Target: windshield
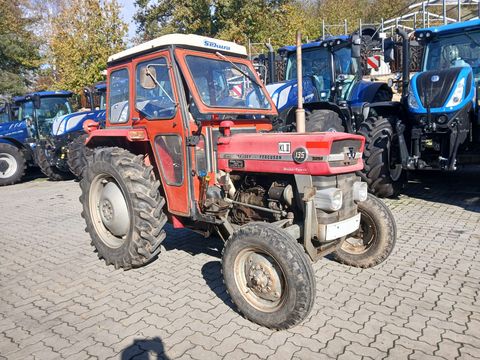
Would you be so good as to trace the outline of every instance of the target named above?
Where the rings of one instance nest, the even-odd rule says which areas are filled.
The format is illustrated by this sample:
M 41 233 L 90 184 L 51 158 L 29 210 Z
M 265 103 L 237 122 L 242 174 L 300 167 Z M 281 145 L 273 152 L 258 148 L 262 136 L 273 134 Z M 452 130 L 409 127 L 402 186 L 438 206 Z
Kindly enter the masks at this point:
M 233 65 L 227 61 L 220 59 L 214 59 L 191 55 L 187 55 L 186 61 L 197 91 L 202 102 L 208 107 L 267 110 L 271 109 L 268 99 L 260 85 L 255 82 L 255 78 L 252 72 L 248 66 L 244 64 L 235 62 Z
M 302 51 L 302 68 L 303 76 L 311 77 L 314 82 L 314 84 L 322 99 L 330 98 L 331 87 L 335 84 L 332 78 L 331 59 L 331 53 L 329 49 L 324 47 L 316 47 L 318 48 L 309 49 Z M 334 70 L 335 76 L 341 74 L 345 75 L 345 79 L 342 90 L 341 98 L 346 99 L 355 80 L 358 79 L 359 69 L 359 60 L 351 57 L 351 50 L 349 46 L 343 46 L 333 51 Z M 286 72 L 286 80 L 296 79 L 297 75 L 296 62 L 296 51 L 288 54 Z
M 465 33 L 448 36 L 438 37 L 427 44 L 424 61 L 424 71 L 433 70 L 441 70 L 453 67 L 466 66 L 470 65 L 475 75 L 476 83 L 480 78 L 480 31 L 475 32 Z

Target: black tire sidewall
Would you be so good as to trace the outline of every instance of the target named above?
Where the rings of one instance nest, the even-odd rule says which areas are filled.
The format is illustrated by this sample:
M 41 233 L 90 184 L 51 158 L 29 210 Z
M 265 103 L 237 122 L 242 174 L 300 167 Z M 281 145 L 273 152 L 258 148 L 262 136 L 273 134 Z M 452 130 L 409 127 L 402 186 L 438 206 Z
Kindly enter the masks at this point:
M 6 143 L 0 143 L 0 153 L 5 153 L 10 155 L 16 160 L 17 168 L 14 174 L 8 178 L 0 178 L 0 186 L 9 185 L 13 184 L 20 181 L 23 176 L 25 172 L 25 168 L 26 164 L 25 158 L 21 150 L 14 146 Z
M 246 224 L 240 231 L 232 236 L 225 245 L 222 262 L 222 266 L 225 284 L 233 301 L 246 318 L 263 326 L 276 329 L 285 329 L 299 323 L 307 316 L 311 309 L 315 293 L 315 281 L 310 262 L 297 242 L 286 233 L 284 234 L 286 242 L 272 241 L 272 237 L 278 236 L 281 229 L 272 229 L 270 224 Z M 241 293 L 236 284 L 235 275 L 235 258 L 247 247 L 255 248 L 267 254 L 275 260 L 282 271 L 287 285 L 288 292 L 280 308 L 272 312 L 262 312 L 250 304 Z M 298 311 L 303 306 L 305 307 L 303 315 L 295 314 L 292 319 L 292 311 Z M 299 283 L 295 283 L 294 279 L 298 279 L 298 271 L 301 271 L 303 280 Z M 270 235 L 264 238 L 265 232 Z M 291 258 L 287 258 L 286 254 L 290 254 Z M 298 303 L 305 302 L 304 306 Z
M 345 130 L 340 117 L 336 112 L 329 110 L 321 109 L 313 110 L 307 114 L 306 119 L 306 132 L 325 132 L 332 128 L 339 132 L 344 132 Z
M 367 268 L 375 266 L 386 260 L 393 250 L 396 240 L 396 224 L 393 215 L 386 205 L 380 200 L 371 194 L 369 194 L 367 200 L 358 203 L 358 209 L 361 214 L 368 214 L 375 224 L 376 232 L 374 241 L 364 253 L 356 254 L 352 254 L 343 250 L 340 246 L 334 253 L 334 257 L 340 262 L 351 266 Z
M 112 164 L 104 161 L 96 161 L 89 164 L 87 172 L 86 170 L 85 182 L 91 183 L 97 175 L 105 174 L 112 177 L 121 190 L 126 202 L 130 220 L 130 227 L 126 238 L 124 242 L 120 247 L 116 248 L 109 247 L 101 238 L 98 234 L 95 226 L 92 221 L 92 215 L 90 212 L 90 195 L 91 187 L 89 187 L 89 191 L 85 194 L 85 201 L 84 210 L 86 214 L 86 221 L 90 223 L 87 227 L 93 229 L 90 232 L 93 244 L 102 257 L 116 259 L 129 255 L 129 251 L 134 234 L 135 224 L 135 215 L 133 209 L 133 204 L 127 184 L 122 179 L 121 175 Z

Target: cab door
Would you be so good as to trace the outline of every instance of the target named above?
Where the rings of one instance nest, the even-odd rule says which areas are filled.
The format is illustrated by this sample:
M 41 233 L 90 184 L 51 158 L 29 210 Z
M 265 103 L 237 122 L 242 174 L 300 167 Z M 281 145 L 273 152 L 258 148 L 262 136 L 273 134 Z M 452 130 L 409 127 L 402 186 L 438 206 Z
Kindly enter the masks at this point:
M 169 212 L 181 216 L 190 216 L 190 180 L 188 175 L 190 167 L 187 154 L 186 137 L 188 133 L 187 125 L 182 116 L 178 89 L 175 83 L 175 78 L 169 51 L 165 50 L 134 60 L 132 66 L 135 73 L 133 119 L 137 125 L 146 128 L 151 144 L 160 175 L 167 202 Z

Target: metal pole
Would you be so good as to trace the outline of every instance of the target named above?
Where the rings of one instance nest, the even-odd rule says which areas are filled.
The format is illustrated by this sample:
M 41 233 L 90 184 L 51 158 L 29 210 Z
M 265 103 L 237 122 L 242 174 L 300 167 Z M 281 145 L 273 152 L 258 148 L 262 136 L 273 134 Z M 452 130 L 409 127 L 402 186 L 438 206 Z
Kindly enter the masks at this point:
M 303 107 L 303 86 L 302 63 L 301 35 L 300 30 L 297 30 L 296 43 L 296 49 L 297 71 L 297 89 L 298 93 L 297 98 L 297 108 L 295 112 L 296 118 L 296 131 L 299 133 L 305 133 L 305 111 Z
M 426 16 L 425 18 L 426 14 L 426 5 L 424 1 L 422 4 L 422 8 L 423 24 L 423 28 L 427 27 L 426 26 Z
M 444 23 L 446 26 L 447 22 L 446 9 L 446 0 L 442 0 L 443 12 Z
M 417 15 L 415 12 L 414 17 L 413 29 L 416 30 Z
M 348 34 L 348 30 L 347 19 L 344 20 L 344 25 L 345 29 L 344 30 L 344 34 L 346 35 Z
M 457 6 L 458 10 L 458 22 L 461 22 L 462 17 L 461 14 L 461 0 L 458 0 Z
M 326 21 L 322 20 L 322 40 L 326 39 L 325 38 L 325 22 Z
M 382 34 L 386 33 L 384 31 L 384 20 L 382 17 L 381 22 L 381 30 Z M 385 39 L 383 35 L 382 37 L 382 54 L 384 54 L 385 49 L 384 47 L 384 43 Z

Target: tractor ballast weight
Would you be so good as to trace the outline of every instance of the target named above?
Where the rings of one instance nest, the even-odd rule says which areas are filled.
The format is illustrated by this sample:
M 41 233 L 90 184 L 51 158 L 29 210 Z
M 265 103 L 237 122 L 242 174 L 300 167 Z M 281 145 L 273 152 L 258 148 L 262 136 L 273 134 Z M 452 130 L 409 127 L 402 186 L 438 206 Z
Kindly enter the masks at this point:
M 240 312 L 250 320 L 270 328 L 283 329 L 296 325 L 309 314 L 315 299 L 315 277 L 310 263 L 331 252 L 339 262 L 358 267 L 371 267 L 385 260 L 393 249 L 396 236 L 395 222 L 388 208 L 374 196 L 367 194 L 367 186 L 355 175 L 363 166 L 362 155 L 364 140 L 361 136 L 342 133 L 280 133 L 272 131 L 271 121 L 277 110 L 249 60 L 245 48 L 234 43 L 195 35 L 170 34 L 110 56 L 107 71 L 108 84 L 107 119 L 104 130 L 87 125 L 89 133 L 86 144 L 93 151 L 80 183 L 82 211 L 92 242 L 100 258 L 117 268 L 129 269 L 149 263 L 158 255 L 166 235 L 164 225 L 168 221 L 176 228 L 189 228 L 206 236 L 216 234 L 225 241 L 222 264 L 225 286 Z

